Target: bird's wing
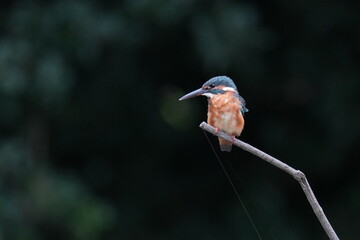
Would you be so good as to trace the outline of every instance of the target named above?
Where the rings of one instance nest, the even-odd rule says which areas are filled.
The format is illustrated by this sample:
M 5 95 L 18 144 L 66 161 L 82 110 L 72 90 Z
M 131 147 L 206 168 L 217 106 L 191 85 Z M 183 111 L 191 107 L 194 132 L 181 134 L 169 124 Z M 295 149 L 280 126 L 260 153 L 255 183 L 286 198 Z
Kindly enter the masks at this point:
M 250 110 L 246 108 L 246 103 L 244 99 L 245 98 L 242 98 L 237 92 L 233 94 L 236 95 L 234 96 L 240 100 L 241 108 L 241 112 L 244 116 L 244 113 L 249 111 Z

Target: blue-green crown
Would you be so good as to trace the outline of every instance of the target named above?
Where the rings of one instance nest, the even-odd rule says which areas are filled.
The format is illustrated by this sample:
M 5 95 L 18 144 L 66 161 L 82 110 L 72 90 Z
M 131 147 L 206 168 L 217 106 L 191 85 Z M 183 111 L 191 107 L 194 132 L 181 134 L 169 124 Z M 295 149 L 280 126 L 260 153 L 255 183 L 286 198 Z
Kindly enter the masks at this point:
M 202 85 L 204 86 L 202 87 L 207 86 L 211 86 L 213 87 L 222 85 L 228 87 L 234 88 L 237 92 L 237 88 L 232 79 L 226 76 L 217 76 L 210 79 Z

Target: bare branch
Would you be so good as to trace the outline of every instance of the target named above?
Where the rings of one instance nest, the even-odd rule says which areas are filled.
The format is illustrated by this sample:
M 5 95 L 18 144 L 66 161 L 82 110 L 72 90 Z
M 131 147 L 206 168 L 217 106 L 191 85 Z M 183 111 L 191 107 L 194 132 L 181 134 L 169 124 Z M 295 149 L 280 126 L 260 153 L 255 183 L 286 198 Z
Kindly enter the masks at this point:
M 338 236 L 332 227 L 320 205 L 317 200 L 310 186 L 304 173 L 291 167 L 277 159 L 258 149 L 236 138 L 232 144 L 246 151 L 251 153 L 276 167 L 282 170 L 295 178 L 299 183 L 305 194 L 307 199 L 311 206 L 314 212 L 330 240 L 339 240 Z M 216 132 L 215 128 L 204 122 L 200 123 L 200 128 L 201 128 L 209 132 L 214 135 L 222 138 L 231 142 L 233 141 L 232 137 L 221 131 Z

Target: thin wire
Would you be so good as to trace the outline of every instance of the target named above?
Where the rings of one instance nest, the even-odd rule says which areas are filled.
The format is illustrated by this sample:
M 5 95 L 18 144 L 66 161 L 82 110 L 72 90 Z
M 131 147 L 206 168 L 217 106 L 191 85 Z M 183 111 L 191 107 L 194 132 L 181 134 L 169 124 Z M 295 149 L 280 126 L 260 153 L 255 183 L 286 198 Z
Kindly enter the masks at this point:
M 257 235 L 260 240 L 262 240 L 262 238 L 252 219 L 245 206 L 235 186 L 225 168 L 223 164 L 215 150 L 209 138 L 204 130 L 203 131 L 215 155 L 221 166 L 221 167 L 225 174 L 233 189 L 244 210 L 249 220 Z
M 252 203 L 254 207 L 262 219 L 267 228 L 268 232 L 269 232 L 272 239 L 275 239 L 275 237 L 272 230 L 269 227 L 269 223 L 260 209 L 255 203 L 255 201 L 251 198 L 251 194 L 249 194 L 249 192 L 246 188 L 244 182 L 238 173 L 236 172 L 232 163 L 228 161 L 225 161 L 228 167 L 235 176 L 247 195 Z

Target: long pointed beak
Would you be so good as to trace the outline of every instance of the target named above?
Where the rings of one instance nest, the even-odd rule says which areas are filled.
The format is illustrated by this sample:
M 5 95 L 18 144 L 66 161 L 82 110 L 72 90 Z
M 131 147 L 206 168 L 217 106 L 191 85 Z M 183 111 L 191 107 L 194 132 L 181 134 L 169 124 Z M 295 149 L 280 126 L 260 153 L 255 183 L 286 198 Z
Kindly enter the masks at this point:
M 200 95 L 208 91 L 206 90 L 201 88 L 199 89 L 198 89 L 187 94 L 180 98 L 179 101 L 185 100 L 188 99 L 199 96 Z

